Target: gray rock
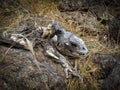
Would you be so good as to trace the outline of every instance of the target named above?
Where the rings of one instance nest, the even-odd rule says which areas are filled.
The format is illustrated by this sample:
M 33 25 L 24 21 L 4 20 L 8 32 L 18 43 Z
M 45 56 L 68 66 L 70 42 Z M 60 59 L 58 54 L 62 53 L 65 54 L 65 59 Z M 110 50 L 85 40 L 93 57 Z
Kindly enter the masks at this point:
M 44 56 L 43 53 L 42 49 L 37 49 L 37 52 L 36 52 L 39 57 L 37 57 L 38 59 L 38 65 L 40 66 L 41 70 L 41 72 L 39 71 L 34 62 L 32 54 L 28 51 L 21 49 L 17 49 L 11 48 L 8 52 L 6 56 L 5 53 L 8 49 L 9 48 L 0 45 L 0 90 L 35 90 L 33 89 L 40 90 L 47 90 L 46 84 L 49 88 L 49 89 L 66 90 L 66 86 L 65 79 L 66 78 L 63 71 L 63 68 L 55 63 L 50 59 Z
M 100 80 L 101 86 L 101 90 L 119 90 L 120 88 L 120 68 L 119 70 L 120 66 L 120 55 L 110 54 L 96 54 L 93 60 L 93 62 L 98 64 L 99 66 L 100 64 L 101 70 L 100 71 L 98 80 Z

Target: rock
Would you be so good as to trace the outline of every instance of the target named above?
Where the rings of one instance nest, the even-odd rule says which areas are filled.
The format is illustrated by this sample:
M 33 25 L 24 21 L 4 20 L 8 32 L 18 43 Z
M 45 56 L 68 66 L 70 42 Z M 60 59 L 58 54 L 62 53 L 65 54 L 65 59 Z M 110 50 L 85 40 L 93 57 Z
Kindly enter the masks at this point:
M 120 84 L 120 69 L 119 71 L 120 65 L 120 55 L 106 54 L 96 54 L 93 60 L 93 62 L 98 64 L 99 66 L 100 64 L 101 70 L 99 74 L 99 78 L 98 79 L 100 80 L 101 84 L 101 90 L 119 90 Z
M 41 69 L 41 71 L 40 72 L 34 63 L 34 62 L 32 54 L 28 51 L 20 49 L 15 49 L 13 48 L 9 49 L 5 47 L 0 45 L 0 79 L 0 89 L 3 90 L 35 90 L 33 89 L 42 90 L 47 90 L 47 86 L 46 88 L 47 85 L 49 89 L 66 90 L 65 76 L 64 73 L 63 68 L 55 63 L 50 59 L 44 56 L 43 53 L 42 49 L 37 49 L 37 56 L 39 56 L 38 59 L 38 63 Z M 8 49 L 8 53 L 5 56 L 5 53 Z
M 60 11 L 73 11 L 78 10 L 79 6 L 78 4 L 78 0 L 61 0 L 61 4 L 60 2 L 58 9 L 59 8 Z
M 116 41 L 114 42 L 120 43 L 120 13 L 118 13 L 113 19 L 110 23 L 109 26 L 109 35 L 110 39 Z
M 106 78 L 102 84 L 102 90 L 120 90 L 120 64 L 117 64 L 113 69 L 111 72 L 111 74 Z

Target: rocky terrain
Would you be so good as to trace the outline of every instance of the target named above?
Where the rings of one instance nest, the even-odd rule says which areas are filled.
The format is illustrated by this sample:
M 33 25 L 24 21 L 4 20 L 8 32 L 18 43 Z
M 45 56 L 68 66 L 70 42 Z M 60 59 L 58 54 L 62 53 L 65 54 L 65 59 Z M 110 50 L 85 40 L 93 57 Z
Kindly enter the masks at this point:
M 60 0 L 63 2 L 57 3 L 57 0 L 46 1 L 34 0 L 28 1 L 30 0 L 23 0 L 22 2 L 19 0 L 5 0 L 0 2 L 0 33 L 13 31 L 20 30 L 20 31 L 29 27 L 30 30 L 34 30 L 34 27 L 39 26 L 46 26 L 54 21 L 59 21 L 62 25 L 67 30 L 73 33 L 84 40 L 87 46 L 89 53 L 85 55 L 81 55 L 80 58 L 73 58 L 67 57 L 72 66 L 77 68 L 78 73 L 83 77 L 83 83 L 80 82 L 77 77 L 72 76 L 67 79 L 65 75 L 63 67 L 59 64 L 55 62 L 53 58 L 45 56 L 44 52 L 43 45 L 38 44 L 34 49 L 38 63 L 40 68 L 39 70 L 34 62 L 34 57 L 30 51 L 20 47 L 14 47 L 8 42 L 3 44 L 3 40 L 0 36 L 0 90 L 84 90 L 120 90 L 120 49 L 119 44 L 120 36 L 120 20 L 119 7 L 118 3 L 114 2 L 115 6 L 105 0 L 105 6 L 99 5 L 95 3 L 93 8 L 89 1 L 89 3 L 85 2 L 81 4 L 82 3 L 77 0 L 71 5 L 66 0 L 66 8 L 63 8 L 65 0 Z M 113 8 L 112 10 L 109 8 Z M 102 3 L 104 2 L 99 2 Z

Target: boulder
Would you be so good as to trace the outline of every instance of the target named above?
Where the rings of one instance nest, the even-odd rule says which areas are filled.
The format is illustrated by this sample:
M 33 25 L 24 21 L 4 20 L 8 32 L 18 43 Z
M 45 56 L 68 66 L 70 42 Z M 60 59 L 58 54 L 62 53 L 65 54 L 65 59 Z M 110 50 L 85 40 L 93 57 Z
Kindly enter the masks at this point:
M 0 45 L 0 89 L 3 90 L 46 90 L 51 89 L 56 90 L 66 90 L 66 82 L 65 78 L 66 78 L 64 74 L 63 68 L 58 64 L 54 63 L 51 59 L 44 56 L 42 48 L 37 49 L 36 54 L 37 52 L 38 59 L 37 57 L 39 68 L 40 66 L 41 71 L 37 68 L 32 55 L 29 51 L 21 49 L 10 48 Z

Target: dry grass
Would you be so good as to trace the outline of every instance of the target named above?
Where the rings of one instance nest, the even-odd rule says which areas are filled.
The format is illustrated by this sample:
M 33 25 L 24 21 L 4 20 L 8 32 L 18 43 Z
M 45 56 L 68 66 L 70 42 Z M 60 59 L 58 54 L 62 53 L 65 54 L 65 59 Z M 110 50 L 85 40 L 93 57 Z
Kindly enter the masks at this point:
M 36 0 L 24 0 L 21 2 L 21 6 L 27 13 L 28 14 L 23 14 L 22 12 L 18 10 L 17 17 L 15 18 L 10 22 L 9 23 L 8 21 L 9 25 L 3 28 L 12 28 L 16 25 L 21 21 L 26 18 L 30 18 L 32 16 L 45 16 L 51 19 L 51 21 L 54 20 L 59 20 L 62 25 L 68 30 L 74 33 L 79 36 L 83 35 L 82 36 L 82 37 L 85 41 L 88 47 L 89 51 L 88 55 L 86 56 L 81 57 L 81 59 L 79 60 L 77 60 L 78 67 L 78 71 L 82 76 L 84 79 L 84 83 L 82 84 L 79 82 L 77 78 L 73 78 L 69 80 L 68 81 L 67 86 L 68 84 L 68 90 L 89 90 L 87 89 L 95 90 L 99 89 L 99 84 L 96 78 L 98 74 L 96 73 L 99 71 L 99 67 L 91 62 L 92 60 L 92 56 L 97 53 L 120 53 L 120 50 L 118 45 L 114 45 L 114 46 L 109 43 L 109 40 L 102 41 L 100 42 L 98 37 L 98 33 L 99 29 L 107 29 L 102 27 L 105 27 L 101 25 L 98 25 L 98 30 L 89 32 L 91 34 L 89 35 L 86 31 L 86 30 L 88 31 L 85 24 L 88 19 L 88 18 L 91 14 L 88 10 L 88 12 L 84 17 L 84 22 L 80 25 L 73 20 L 66 20 L 67 15 L 64 14 L 60 12 L 57 8 L 57 4 L 53 3 L 55 2 L 51 2 L 48 0 L 44 1 Z M 73 14 L 71 15 L 75 16 L 80 15 L 79 12 L 73 12 Z M 1 12 L 0 17 L 3 17 L 2 13 Z M 5 20 L 3 20 L 3 22 L 8 22 Z M 101 23 L 95 22 L 99 24 Z M 36 22 L 39 23 L 39 22 L 40 21 Z M 7 16 L 6 18 L 8 19 Z M 90 27 L 89 30 L 91 29 Z M 92 72 L 92 76 L 91 74 Z M 66 16 L 63 16 L 64 15 Z M 10 18 L 11 20 L 11 17 Z M 77 27 L 79 28 L 76 28 Z

